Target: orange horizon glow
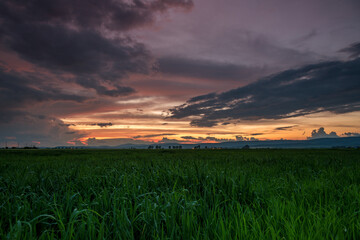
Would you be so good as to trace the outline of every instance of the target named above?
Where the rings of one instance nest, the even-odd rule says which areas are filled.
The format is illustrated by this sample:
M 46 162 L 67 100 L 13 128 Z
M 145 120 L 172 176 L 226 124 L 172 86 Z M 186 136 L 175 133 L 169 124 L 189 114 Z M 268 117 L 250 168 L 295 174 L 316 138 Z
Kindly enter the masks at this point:
M 328 113 L 320 113 L 294 118 L 275 120 L 244 121 L 244 124 L 238 123 L 231 124 L 224 126 L 223 125 L 212 127 L 193 127 L 189 125 L 189 120 L 180 120 L 164 119 L 160 114 L 149 121 L 145 119 L 105 119 L 93 118 L 80 115 L 63 119 L 64 123 L 73 124 L 68 128 L 81 132 L 86 135 L 76 140 L 80 140 L 83 144 L 87 144 L 87 140 L 93 138 L 98 140 L 121 139 L 130 139 L 152 143 L 160 143 L 165 138 L 169 140 L 173 140 L 182 141 L 179 143 L 215 143 L 219 141 L 207 140 L 206 137 L 213 137 L 224 140 L 236 141 L 236 136 L 241 136 L 249 139 L 253 137 L 259 140 L 279 140 L 283 139 L 290 140 L 305 140 L 311 136 L 311 131 L 318 128 L 324 127 L 327 134 L 334 130 L 340 137 L 346 132 L 357 132 L 360 128 L 360 124 L 355 121 L 360 118 L 360 112 L 356 112 L 339 115 Z M 112 122 L 112 126 L 104 127 L 89 125 L 95 122 Z M 281 130 L 276 130 L 276 128 L 289 127 L 289 129 Z M 183 139 L 183 137 L 190 136 L 197 139 Z M 146 135 L 160 135 L 162 136 L 146 137 Z

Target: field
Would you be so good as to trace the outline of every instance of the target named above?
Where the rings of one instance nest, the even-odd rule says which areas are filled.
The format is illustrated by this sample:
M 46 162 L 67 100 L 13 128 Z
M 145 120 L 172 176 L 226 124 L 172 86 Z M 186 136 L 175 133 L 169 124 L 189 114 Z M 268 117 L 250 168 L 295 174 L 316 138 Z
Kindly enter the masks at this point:
M 0 150 L 0 239 L 218 239 L 360 239 L 360 150 L 251 150 Z

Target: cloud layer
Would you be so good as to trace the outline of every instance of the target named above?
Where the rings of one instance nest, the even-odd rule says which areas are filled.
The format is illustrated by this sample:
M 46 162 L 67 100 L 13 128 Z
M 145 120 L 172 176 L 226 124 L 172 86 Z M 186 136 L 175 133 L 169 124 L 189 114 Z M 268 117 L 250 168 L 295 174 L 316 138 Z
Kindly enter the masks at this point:
M 81 102 L 85 101 L 88 97 L 63 92 L 61 89 L 45 84 L 41 76 L 34 77 L 33 74 L 25 73 L 21 73 L 14 71 L 9 71 L 7 72 L 0 68 L 0 124 L 3 122 L 9 122 L 16 116 L 22 115 L 26 111 L 25 108 L 38 103 L 46 101 L 66 101 Z
M 333 132 L 333 131 L 328 134 L 325 132 L 324 127 L 320 127 L 317 131 L 316 129 L 311 132 L 311 136 L 307 138 L 310 139 L 327 138 L 335 138 L 339 137 L 336 132 Z
M 134 88 L 124 85 L 123 80 L 131 74 L 149 74 L 153 69 L 154 58 L 145 45 L 129 36 L 128 32 L 133 29 L 150 25 L 155 22 L 159 14 L 163 14 L 170 9 L 177 8 L 188 10 L 194 6 L 192 0 L 136 0 L 132 1 L 120 0 L 87 1 L 83 0 L 14 0 L 5 0 L 0 2 L 0 54 L 6 53 L 11 58 L 4 57 L 0 59 L 0 128 L 3 138 L 8 136 L 16 138 L 23 137 L 25 142 L 31 135 L 18 132 L 19 126 L 28 127 L 34 139 L 45 143 L 49 145 L 58 144 L 57 137 L 52 135 L 54 124 L 64 132 L 64 142 L 68 141 L 78 136 L 70 131 L 58 118 L 43 111 L 41 120 L 37 114 L 29 113 L 37 107 L 40 113 L 42 104 L 54 104 L 72 107 L 71 102 L 75 106 L 82 105 L 84 109 L 104 103 L 110 98 L 126 96 L 135 92 Z M 100 124 L 100 127 L 111 126 L 107 123 Z M 47 132 L 48 142 L 44 137 Z M 59 109 L 58 115 L 62 114 Z
M 318 112 L 328 111 L 336 113 L 344 113 L 360 110 L 360 58 L 349 61 L 335 61 L 309 65 L 296 69 L 287 70 L 271 76 L 262 79 L 249 85 L 221 93 L 212 93 L 192 98 L 184 104 L 170 110 L 171 118 L 178 119 L 188 117 L 196 118 L 190 123 L 195 126 L 214 126 L 221 122 L 233 120 L 281 119 L 305 115 Z
M 194 138 L 188 141 L 224 141 L 242 133 L 249 138 L 262 134 L 260 139 L 285 137 L 295 138 L 298 133 L 311 131 L 314 127 L 323 126 L 339 132 L 358 133 L 357 113 L 336 116 L 327 124 L 319 123 L 319 114 L 307 118 L 311 123 L 298 122 L 294 119 L 254 121 L 236 125 L 242 119 L 276 119 L 302 115 L 320 111 L 349 112 L 357 110 L 358 90 L 358 71 L 359 44 L 355 42 L 359 39 L 359 5 L 352 0 L 340 2 L 336 0 L 290 2 L 285 0 L 262 2 L 239 0 L 231 0 L 226 4 L 217 0 L 197 0 L 195 8 L 192 0 L 2 0 L 0 7 L 0 139 L 41 142 L 42 146 L 71 143 L 80 144 L 86 139 L 97 139 L 90 144 L 102 144 L 103 139 L 115 138 L 118 142 L 145 141 L 183 141 L 181 137 L 187 135 Z M 172 108 L 173 119 L 163 119 L 168 108 Z M 212 126 L 222 124 L 217 128 L 195 128 L 188 125 L 189 121 L 194 126 Z M 342 62 L 333 59 L 344 59 L 347 53 L 352 61 Z M 176 107 L 193 96 L 185 105 Z M 263 78 L 276 72 L 280 73 Z
M 55 1 L 33 0 L 28 1 L 18 0 L 16 1 L 1 1 L 0 6 L 0 20 L 2 24 L 0 43 L 8 49 L 14 51 L 25 60 L 51 71 L 67 74 L 66 81 L 74 82 L 83 87 L 94 89 L 100 95 L 116 96 L 127 95 L 134 92 L 132 88 L 121 85 L 121 79 L 130 73 L 148 73 L 152 67 L 152 58 L 145 46 L 123 34 L 128 30 L 154 22 L 156 14 L 163 12 L 170 8 L 178 7 L 189 9 L 194 5 L 191 0 L 117 1 L 112 0 L 96 1 L 86 1 L 82 0 L 68 1 L 53 0 Z

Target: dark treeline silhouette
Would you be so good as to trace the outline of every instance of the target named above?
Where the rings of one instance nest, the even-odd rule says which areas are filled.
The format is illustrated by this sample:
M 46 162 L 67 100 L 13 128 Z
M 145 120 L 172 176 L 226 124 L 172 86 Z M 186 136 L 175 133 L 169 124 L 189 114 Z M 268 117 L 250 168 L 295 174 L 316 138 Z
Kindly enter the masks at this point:
M 158 145 L 152 146 L 154 145 L 150 145 L 149 144 L 148 149 L 163 149 L 162 146 Z M 168 146 L 168 149 L 182 149 L 182 148 L 181 144 L 180 146 Z
M 182 149 L 182 148 L 181 144 L 180 146 L 168 146 L 169 149 Z
M 19 147 L 13 147 L 15 146 L 11 147 L 6 146 L 6 147 L 1 148 L 4 149 L 37 149 L 39 148 L 35 146 L 31 146 Z
M 153 146 L 151 145 L 147 148 L 150 149 L 161 149 L 163 148 L 159 145 Z

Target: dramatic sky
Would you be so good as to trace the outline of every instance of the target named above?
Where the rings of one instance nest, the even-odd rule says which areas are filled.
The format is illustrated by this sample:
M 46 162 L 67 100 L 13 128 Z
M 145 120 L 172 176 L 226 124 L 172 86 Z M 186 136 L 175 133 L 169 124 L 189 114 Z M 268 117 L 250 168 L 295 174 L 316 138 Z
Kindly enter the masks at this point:
M 69 145 L 117 145 L 127 143 L 177 142 L 181 143 L 233 141 L 237 140 L 300 139 L 323 137 L 348 137 L 360 134 L 360 1 L 353 0 L 138 0 L 0 0 L 0 133 L 1 145 L 29 145 L 46 146 Z

